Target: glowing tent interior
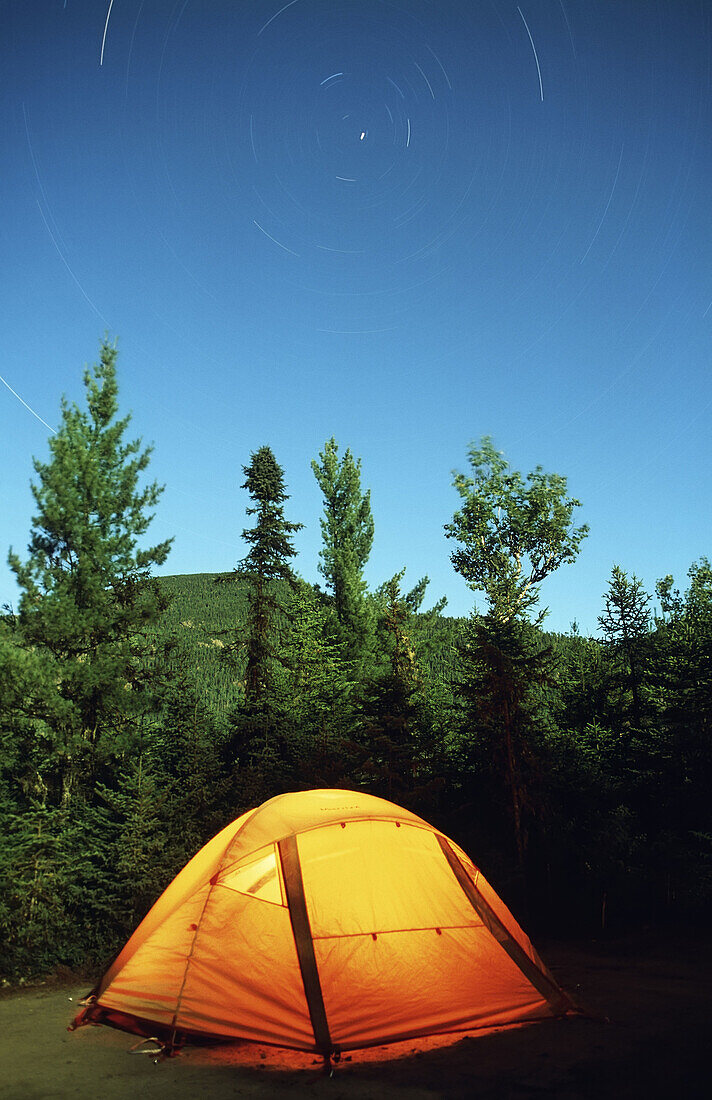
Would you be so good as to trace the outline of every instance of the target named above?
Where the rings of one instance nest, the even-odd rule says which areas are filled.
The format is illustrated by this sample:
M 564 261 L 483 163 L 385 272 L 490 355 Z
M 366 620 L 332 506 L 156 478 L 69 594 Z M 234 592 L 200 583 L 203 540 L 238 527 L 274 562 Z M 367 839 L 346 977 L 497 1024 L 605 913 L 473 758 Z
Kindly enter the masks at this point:
M 575 1011 L 504 904 L 462 850 L 421 818 L 387 801 L 358 791 L 317 790 L 277 796 L 228 825 L 197 853 L 162 894 L 86 1001 L 74 1024 L 105 1023 L 145 1035 L 164 1037 L 170 1046 L 192 1036 L 242 1038 L 325 1055 L 425 1035 L 536 1020 Z

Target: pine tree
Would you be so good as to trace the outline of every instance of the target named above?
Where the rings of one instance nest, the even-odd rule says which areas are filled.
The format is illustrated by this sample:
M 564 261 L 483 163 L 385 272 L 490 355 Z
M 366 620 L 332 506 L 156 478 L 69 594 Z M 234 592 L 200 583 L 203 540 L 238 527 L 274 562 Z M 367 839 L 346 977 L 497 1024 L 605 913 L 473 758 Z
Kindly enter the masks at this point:
M 333 596 L 335 613 L 340 627 L 341 638 L 348 645 L 350 653 L 357 660 L 367 651 L 372 627 L 363 572 L 371 550 L 374 534 L 374 524 L 370 504 L 370 491 L 361 492 L 361 459 L 355 460 L 348 448 L 340 459 L 338 445 L 333 437 L 326 442 L 317 462 L 312 460 L 312 469 L 324 496 L 324 516 L 321 521 L 323 542 L 319 570 L 326 581 L 327 591 Z
M 155 482 L 139 489 L 139 480 L 149 464 L 151 448 L 141 449 L 141 440 L 123 441 L 131 416 L 119 417 L 115 346 L 103 342 L 98 365 L 85 372 L 86 410 L 62 401 L 60 428 L 49 441 L 50 461 L 33 463 L 39 481 L 31 485 L 36 507 L 26 563 L 11 551 L 8 560 L 22 590 L 17 621 L 18 641 L 35 655 L 42 668 L 45 692 L 32 700 L 32 718 L 41 723 L 47 799 L 68 808 L 86 789 L 102 764 L 129 751 L 132 735 L 149 705 L 150 688 L 145 659 L 153 644 L 151 635 L 165 602 L 149 569 L 166 561 L 172 540 L 145 548 L 139 545 L 149 526 L 162 489 Z

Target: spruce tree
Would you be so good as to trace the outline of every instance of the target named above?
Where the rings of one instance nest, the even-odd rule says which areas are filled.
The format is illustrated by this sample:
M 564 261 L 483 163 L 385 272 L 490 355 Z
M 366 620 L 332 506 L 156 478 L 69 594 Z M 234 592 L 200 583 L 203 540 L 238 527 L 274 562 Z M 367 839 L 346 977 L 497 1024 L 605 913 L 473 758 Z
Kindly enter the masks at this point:
M 653 635 L 646 641 L 650 648 L 650 664 L 645 686 L 654 699 L 656 712 L 655 727 L 646 722 L 645 735 L 638 740 L 638 754 L 645 765 L 646 803 L 642 817 L 666 861 L 665 886 L 665 908 L 705 904 L 709 907 L 712 900 L 712 807 L 710 797 L 712 786 L 712 566 L 707 558 L 693 563 L 688 572 L 689 586 L 682 595 L 674 586 L 673 576 L 664 577 L 655 588 L 661 604 Z
M 289 628 L 283 648 L 284 666 L 279 672 L 278 691 L 280 698 L 280 727 L 285 747 L 290 757 L 294 777 L 293 785 L 340 787 L 348 774 L 347 743 L 353 728 L 353 694 L 355 686 L 349 675 L 350 663 L 344 659 L 342 648 L 334 639 L 331 630 L 332 622 L 321 598 L 305 581 L 300 581 L 293 594 L 289 612 Z
M 101 838 L 112 854 L 111 890 L 113 897 L 115 918 L 124 936 L 130 932 L 142 918 L 182 864 L 171 860 L 173 846 L 167 825 L 170 787 L 150 751 L 139 750 L 114 779 L 111 786 L 98 785 L 97 791 L 101 802 L 92 815 L 95 835 Z
M 375 655 L 379 662 L 364 684 L 359 741 L 362 757 L 360 767 L 363 779 L 374 792 L 424 813 L 437 775 L 433 716 L 424 673 L 419 662 L 412 636 L 414 616 L 424 597 L 429 579 L 425 578 L 409 593 L 401 592 L 401 583 L 405 572 L 404 568 L 376 591 L 376 638 Z
M 598 619 L 612 655 L 621 664 L 622 680 L 631 693 L 631 716 L 635 727 L 639 729 L 642 713 L 642 697 L 644 669 L 646 661 L 645 650 L 650 630 L 650 596 L 645 593 L 642 582 L 634 575 L 630 578 L 620 566 L 614 565 L 608 590 L 605 596 L 605 611 Z M 614 669 L 614 681 L 621 678 L 620 673 Z
M 370 491 L 361 492 L 361 459 L 355 460 L 348 448 L 340 459 L 338 444 L 333 437 L 326 442 L 317 462 L 312 460 L 312 469 L 324 496 L 324 516 L 321 521 L 323 545 L 320 555 L 319 571 L 325 579 L 327 590 L 333 597 L 335 613 L 340 627 L 341 640 L 347 644 L 352 657 L 359 659 L 367 652 L 372 626 L 363 571 L 371 550 L 374 533 L 374 524 L 370 504 Z
M 530 830 L 541 810 L 540 777 L 545 767 L 546 750 L 544 733 L 547 722 L 546 710 L 542 705 L 541 689 L 551 677 L 553 668 L 551 648 L 544 645 L 541 635 L 531 623 L 517 619 L 503 622 L 491 615 L 483 616 L 473 615 L 466 621 L 460 640 L 461 679 L 458 686 L 462 704 L 462 735 L 481 798 L 483 789 L 493 784 L 490 808 L 493 819 L 508 801 L 519 869 L 524 874 Z
M 252 454 L 249 466 L 242 467 L 247 479 L 243 484 L 255 504 L 245 511 L 257 517 L 255 527 L 243 531 L 243 537 L 251 549 L 241 562 L 239 572 L 248 578 L 249 586 L 246 648 L 245 699 L 248 706 L 260 705 L 270 692 L 274 665 L 279 661 L 278 621 L 284 617 L 288 591 L 296 586 L 296 578 L 289 562 L 296 554 L 291 537 L 304 526 L 288 521 L 284 515 L 284 503 L 288 498 L 284 482 L 284 473 L 268 446 L 263 446 Z

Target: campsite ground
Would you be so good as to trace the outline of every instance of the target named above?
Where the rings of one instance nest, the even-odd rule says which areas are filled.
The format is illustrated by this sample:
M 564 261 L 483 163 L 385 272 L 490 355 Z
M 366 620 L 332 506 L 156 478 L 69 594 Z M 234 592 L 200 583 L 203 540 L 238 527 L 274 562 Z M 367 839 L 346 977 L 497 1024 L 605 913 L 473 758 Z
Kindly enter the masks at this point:
M 217 1048 L 188 1048 L 178 1057 L 155 1065 L 152 1058 L 127 1054 L 137 1038 L 106 1028 L 87 1027 L 70 1034 L 65 1030 L 88 983 L 65 980 L 6 994 L 0 1000 L 0 1094 L 7 1100 L 38 1100 L 91 1096 L 107 1100 L 194 1100 L 204 1094 L 215 1100 L 231 1097 L 328 1097 L 332 1100 L 425 1100 L 432 1097 L 515 1098 L 538 1096 L 565 1098 L 692 1098 L 712 1096 L 709 1063 L 709 1033 L 712 1020 L 712 943 L 678 937 L 579 945 L 539 944 L 541 952 L 562 985 L 602 1019 L 569 1019 L 471 1037 L 442 1037 L 360 1052 L 341 1062 L 330 1080 L 312 1058 L 248 1044 Z

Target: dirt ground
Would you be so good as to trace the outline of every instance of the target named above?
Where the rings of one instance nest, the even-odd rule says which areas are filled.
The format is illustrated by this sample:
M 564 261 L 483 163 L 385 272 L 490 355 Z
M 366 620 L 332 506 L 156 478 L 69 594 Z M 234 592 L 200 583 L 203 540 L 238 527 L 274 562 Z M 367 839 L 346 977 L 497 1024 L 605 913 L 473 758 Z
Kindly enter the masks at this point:
M 329 1078 L 315 1058 L 256 1045 L 235 1043 L 214 1048 L 186 1048 L 178 1057 L 155 1064 L 150 1056 L 129 1053 L 138 1037 L 103 1027 L 86 1027 L 69 1034 L 66 1028 L 89 984 L 53 983 L 6 995 L 0 1001 L 0 1096 L 5 1100 L 39 1100 L 89 1096 L 103 1100 L 221 1100 L 236 1097 L 261 1098 L 288 1096 L 298 1098 L 425 1100 L 440 1097 L 499 1098 L 557 1097 L 575 1100 L 582 1098 L 708 1098 L 712 1096 L 709 1031 L 712 1024 L 712 942 L 652 940 L 578 945 L 539 944 L 541 953 L 562 985 L 598 1017 L 551 1021 L 520 1028 L 402 1043 L 345 1056 Z

